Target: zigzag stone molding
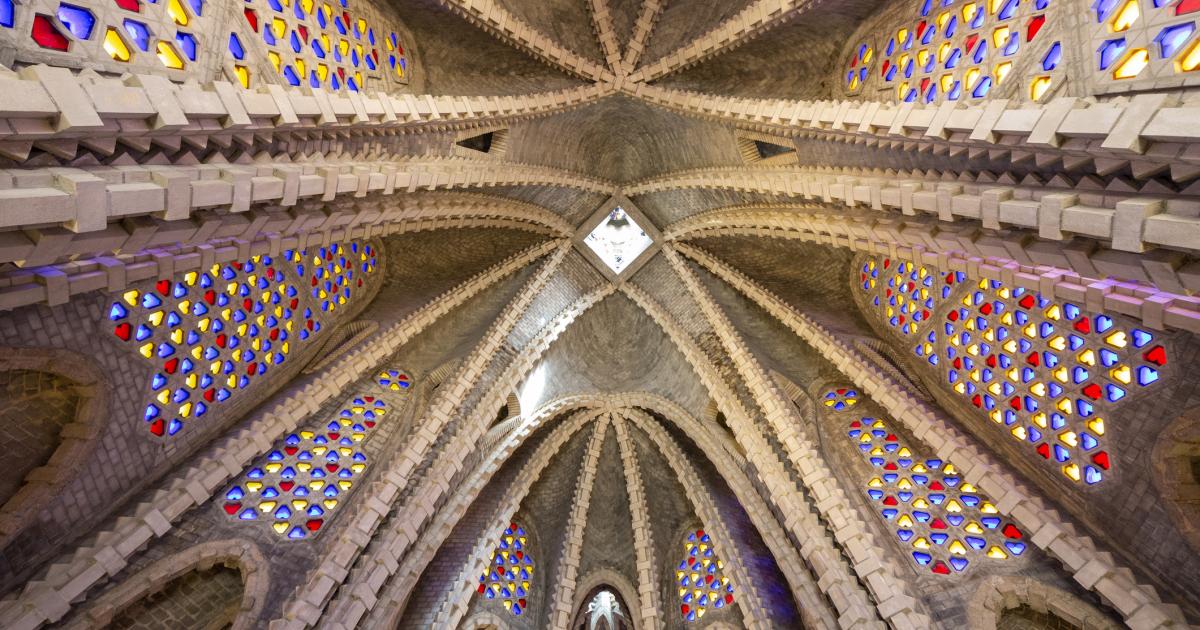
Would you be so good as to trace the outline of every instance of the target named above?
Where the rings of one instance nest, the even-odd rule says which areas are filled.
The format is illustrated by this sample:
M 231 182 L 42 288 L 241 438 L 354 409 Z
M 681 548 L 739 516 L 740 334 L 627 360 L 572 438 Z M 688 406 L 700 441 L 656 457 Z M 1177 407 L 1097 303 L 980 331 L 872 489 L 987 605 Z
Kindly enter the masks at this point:
M 978 107 L 951 102 L 935 105 L 838 100 L 806 101 L 755 99 L 698 93 L 642 84 L 629 84 L 622 89 L 650 103 L 685 114 L 730 122 L 759 131 L 829 138 L 846 138 L 878 143 L 897 143 L 912 149 L 931 144 L 952 151 L 988 151 L 1011 158 L 1014 163 L 1043 154 L 1081 163 L 1094 162 L 1101 173 L 1132 164 L 1135 177 L 1144 178 L 1167 170 L 1176 181 L 1189 181 L 1200 174 L 1200 102 L 1168 94 L 1148 94 L 1097 101 L 1093 98 L 1059 97 L 1042 104 L 997 99 Z
M 660 611 L 666 612 L 661 606 L 658 587 L 659 583 L 658 565 L 655 558 L 649 510 L 646 501 L 645 489 L 637 456 L 625 421 L 614 423 L 632 519 L 635 564 L 638 568 L 638 597 L 642 607 L 640 611 L 629 611 L 641 618 L 642 630 L 657 630 L 659 626 Z
M 640 182 L 622 192 L 630 196 L 680 189 L 719 189 L 784 195 L 820 202 L 892 212 L 908 216 L 929 214 L 948 224 L 981 222 L 985 228 L 1011 227 L 1035 232 L 1041 239 L 1066 241 L 1075 235 L 1110 242 L 1114 250 L 1140 252 L 1161 247 L 1181 251 L 1200 251 L 1200 218 L 1183 213 L 1199 204 L 1161 190 L 1154 181 L 1138 190 L 1095 189 L 1087 179 L 1076 184 L 1062 177 L 1047 183 L 1023 183 L 1007 177 L 995 178 L 989 174 L 951 173 L 925 175 L 917 171 L 807 168 L 756 168 L 741 167 L 677 172 Z
M 584 428 L 586 424 L 595 422 L 596 426 L 588 444 L 585 460 L 598 456 L 599 447 L 608 419 L 595 420 L 600 411 L 575 413 L 570 419 L 556 427 L 546 441 L 540 446 L 515 482 L 511 485 L 491 522 L 491 531 L 501 532 L 512 519 L 524 498 L 550 461 L 557 455 L 570 437 Z M 468 560 L 459 572 L 459 577 L 453 582 L 456 586 L 448 596 L 439 613 L 434 627 L 445 628 L 455 628 L 466 613 L 472 596 L 475 592 L 476 576 L 481 575 L 486 571 L 495 542 L 492 537 L 483 537 L 476 544 Z
M 621 71 L 625 74 L 632 73 L 637 66 L 651 34 L 665 6 L 665 0 L 642 0 L 641 9 L 634 25 L 634 30 L 627 44 L 620 66 Z
M 108 167 L 31 169 L 0 171 L 0 228 L 34 227 L 57 223 L 76 233 L 102 231 L 109 223 L 137 217 L 157 217 L 167 221 L 188 219 L 200 210 L 220 209 L 230 213 L 246 212 L 254 204 L 293 206 L 302 200 L 329 202 L 339 199 L 362 198 L 373 192 L 387 196 L 399 191 L 476 189 L 497 186 L 558 186 L 611 195 L 615 187 L 608 182 L 547 167 L 454 158 L 417 158 L 393 160 L 318 161 L 292 164 Z
M 776 561 L 792 588 L 808 628 L 837 628 L 836 616 L 771 511 L 745 476 L 741 466 L 697 420 L 676 403 L 657 394 L 637 393 L 571 395 L 548 402 L 527 416 L 496 445 L 488 450 L 488 457 L 477 466 L 455 497 L 441 508 L 436 518 L 422 533 L 394 572 L 396 577 L 388 583 L 378 597 L 378 602 L 359 623 L 369 627 L 392 627 L 398 622 L 408 596 L 425 567 L 433 558 L 453 527 L 475 500 L 495 471 L 531 435 L 546 422 L 567 413 L 582 409 L 592 409 L 589 421 L 602 413 L 616 413 L 622 409 L 642 408 L 655 410 L 682 428 L 686 427 L 737 496 L 764 538 L 776 553 Z M 466 592 L 458 615 L 466 614 L 470 593 Z M 344 610 L 335 601 L 328 610 L 338 615 Z M 497 522 L 507 523 L 512 519 L 510 512 L 497 517 Z M 513 507 L 514 512 L 525 492 L 518 492 Z M 647 600 L 639 588 L 640 602 L 652 601 L 658 606 L 657 599 Z M 464 579 L 474 579 L 470 571 L 463 571 Z M 659 608 L 641 613 L 659 615 Z M 657 589 L 657 580 L 647 583 Z M 486 547 L 482 553 L 489 553 L 492 548 Z
M 465 359 L 456 374 L 440 387 L 430 407 L 422 414 L 415 431 L 410 434 L 402 451 L 396 453 L 385 470 L 376 473 L 376 479 L 366 496 L 358 500 L 358 508 L 352 515 L 348 529 L 359 531 L 338 541 L 335 552 L 325 556 L 312 571 L 285 608 L 284 619 L 277 624 L 278 628 L 302 628 L 314 625 L 320 620 L 325 605 L 331 598 L 390 511 L 389 503 L 411 482 L 413 474 L 434 448 L 439 436 L 456 416 L 459 408 L 485 370 L 493 354 L 521 318 L 542 288 L 557 271 L 570 249 L 570 242 L 554 242 L 554 251 L 535 275 L 524 284 Z M 420 514 L 431 517 L 435 511 L 434 496 L 426 492 L 416 496 L 409 516 L 416 518 Z
M 65 304 L 72 296 L 93 291 L 122 292 L 130 283 L 208 267 L 215 263 L 246 259 L 255 255 L 278 255 L 281 251 L 348 240 L 443 229 L 474 228 L 517 229 L 556 238 L 570 235 L 571 227 L 559 216 L 535 205 L 482 195 L 466 194 L 434 199 L 416 199 L 400 196 L 391 204 L 373 196 L 328 206 L 317 202 L 306 203 L 285 212 L 256 209 L 240 214 L 202 213 L 192 222 L 167 222 L 151 218 L 131 225 L 112 225 L 102 233 L 109 239 L 83 236 L 64 231 L 32 244 L 23 232 L 0 233 L 0 261 L 20 260 L 25 268 L 0 273 L 0 311 L 36 303 Z M 54 265 L 41 262 L 75 256 L 83 257 Z M 104 255 L 111 251 L 135 251 L 133 255 Z
M 558 571 L 553 582 L 556 586 L 551 596 L 546 627 L 558 629 L 569 629 L 573 612 L 571 608 L 575 596 L 574 589 L 580 576 L 579 571 L 588 513 L 595 481 L 596 471 L 603 443 L 613 419 L 612 414 L 604 414 L 596 424 L 596 428 L 586 448 L 574 491 L 557 567 Z
M 121 571 L 135 553 L 151 540 L 166 534 L 187 511 L 205 502 L 259 454 L 266 451 L 278 437 L 292 430 L 325 402 L 344 393 L 345 389 L 438 319 L 493 284 L 555 250 L 565 251 L 560 243 L 548 242 L 515 255 L 438 297 L 408 317 L 380 333 L 377 343 L 368 344 L 361 353 L 342 357 L 296 391 L 253 414 L 241 429 L 235 429 L 209 453 L 186 465 L 125 514 L 118 517 L 72 553 L 51 564 L 42 577 L 31 580 L 15 598 L 0 604 L 0 610 L 9 628 L 31 630 L 62 618 L 94 584 Z
M 140 74 L 111 77 L 87 71 L 76 74 L 65 68 L 37 65 L 16 72 L 0 68 L 0 153 L 19 160 L 35 143 L 51 152 L 64 152 L 77 141 L 104 151 L 113 141 L 169 142 L 178 147 L 181 138 L 196 136 L 201 143 L 211 138 L 251 138 L 254 134 L 310 130 L 337 131 L 375 131 L 415 126 L 482 124 L 544 115 L 586 104 L 611 91 L 608 87 L 594 84 L 558 91 L 512 96 L 445 96 L 402 94 L 332 93 L 318 89 L 272 85 L 248 89 L 223 81 L 178 84 L 160 76 Z
M 772 628 L 771 615 L 765 608 L 756 581 L 750 579 L 741 550 L 735 545 L 723 518 L 706 487 L 700 482 L 696 471 L 673 440 L 648 416 L 637 409 L 622 410 L 616 421 L 623 424 L 625 415 L 635 420 L 638 426 L 645 431 L 674 472 L 704 529 L 712 534 L 716 540 L 725 542 L 719 548 L 727 571 L 733 578 L 737 592 L 735 601 L 742 613 L 746 627 L 751 629 Z
M 1152 586 L 1138 583 L 1129 569 L 1118 564 L 1111 554 L 1098 549 L 1092 540 L 1024 485 L 1005 468 L 979 449 L 958 429 L 864 358 L 855 349 L 748 278 L 699 249 L 680 244 L 674 247 L 720 278 L 771 314 L 826 358 L 915 436 L 944 458 L 953 460 L 965 479 L 992 497 L 998 509 L 1015 520 L 1030 536 L 1031 543 L 1058 559 L 1081 586 L 1095 592 L 1123 616 L 1129 626 L 1136 629 L 1187 627 L 1178 606 L 1164 603 Z
M 438 0 L 441 4 L 509 44 L 572 74 L 594 81 L 602 81 L 612 76 L 608 70 L 559 44 L 509 13 L 502 4 L 493 0 Z
M 819 587 L 837 609 L 839 623 L 845 627 L 866 628 L 884 628 L 876 612 L 876 606 L 843 557 L 842 551 L 816 513 L 816 509 L 788 474 L 779 456 L 760 432 L 760 426 L 752 417 L 732 388 L 713 365 L 706 354 L 672 315 L 643 290 L 630 283 L 624 283 L 620 289 L 661 327 L 686 359 L 727 419 L 737 441 L 747 453 L 747 458 L 755 462 L 757 473 L 769 493 L 766 499 L 774 503 L 787 520 L 782 524 L 797 541 L 797 547 L 816 578 Z
M 612 18 L 612 14 L 609 9 L 607 0 L 589 0 L 588 4 L 592 19 L 593 28 L 605 57 L 609 70 L 617 72 L 620 67 L 621 57 L 620 44 L 616 34 Z
M 926 628 L 931 622 L 902 578 L 903 573 L 880 552 L 872 534 L 854 514 L 843 490 L 830 470 L 828 463 L 811 436 L 805 435 L 799 413 L 760 364 L 716 301 L 676 251 L 674 245 L 667 245 L 662 252 L 720 340 L 763 415 L 770 424 L 797 471 L 803 484 L 832 530 L 837 541 L 850 558 L 855 570 L 871 592 L 881 615 L 897 628 Z
M 394 627 L 399 621 L 409 597 L 423 571 L 449 536 L 454 526 L 478 497 L 499 467 L 538 429 L 547 422 L 561 415 L 588 408 L 587 404 L 574 400 L 559 400 L 552 404 L 545 405 L 523 419 L 497 444 L 489 450 L 487 458 L 479 464 L 459 487 L 461 491 L 441 508 L 436 516 L 420 534 L 394 572 L 395 576 L 381 588 L 376 602 L 358 622 L 365 627 Z M 508 523 L 529 489 L 525 489 L 513 495 L 512 511 L 497 517 L 496 522 Z M 581 427 L 603 413 L 597 409 L 587 414 L 577 414 L 563 423 L 579 422 Z M 462 608 L 453 614 L 465 615 L 469 604 L 468 592 Z M 336 599 L 331 605 L 330 611 L 346 610 Z M 529 478 L 530 485 L 540 476 L 539 472 Z M 491 553 L 492 548 L 484 546 L 483 554 Z M 483 563 L 487 563 L 487 556 L 483 555 Z
M 964 271 L 976 278 L 1001 280 L 1010 286 L 1019 286 L 1067 300 L 1085 303 L 1090 310 L 1118 312 L 1141 320 L 1145 325 L 1157 329 L 1176 328 L 1200 333 L 1200 298 L 1182 293 L 1200 290 L 1200 264 L 1194 263 L 1181 267 L 1169 258 L 1098 252 L 1072 243 L 1064 247 L 1048 243 L 1031 243 L 1020 235 L 982 235 L 978 228 L 946 233 L 927 221 L 851 216 L 822 209 L 772 206 L 740 206 L 700 213 L 665 228 L 664 237 L 675 242 L 711 236 L 747 236 L 796 239 L 919 262 L 944 271 Z M 1095 278 L 1110 275 L 1138 278 L 1147 284 Z
M 729 49 L 739 46 L 769 30 L 787 22 L 818 4 L 820 0 L 757 0 L 710 31 L 672 52 L 639 69 L 631 78 L 639 82 L 650 82 L 693 65 Z
M 421 503 L 405 506 L 400 518 L 392 519 L 371 536 L 381 551 L 356 563 L 339 595 L 329 606 L 334 618 L 348 624 L 371 611 L 379 599 L 376 595 L 397 569 L 401 558 L 423 557 L 430 561 L 444 538 L 438 540 L 436 545 L 419 549 L 415 555 L 410 546 L 416 543 L 416 534 L 426 524 L 449 513 L 461 518 L 475 496 L 469 491 L 450 496 L 445 480 L 452 479 L 465 463 L 487 431 L 497 405 L 526 378 L 549 347 L 577 318 L 614 291 L 611 285 L 606 285 L 579 298 L 547 323 L 507 366 L 502 375 L 491 384 L 483 396 L 465 416 L 439 458 L 423 476 L 414 495 Z M 504 447 L 487 453 L 485 465 L 497 467 L 511 452 Z M 450 533 L 450 526 L 439 532 L 442 537 Z M 487 481 L 483 478 L 477 490 Z

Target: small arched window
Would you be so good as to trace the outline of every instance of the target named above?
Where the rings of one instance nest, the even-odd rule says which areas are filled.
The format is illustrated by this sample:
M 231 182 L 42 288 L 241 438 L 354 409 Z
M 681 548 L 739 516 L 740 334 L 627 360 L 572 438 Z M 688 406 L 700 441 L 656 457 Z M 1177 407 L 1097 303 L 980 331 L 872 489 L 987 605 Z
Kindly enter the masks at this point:
M 534 560 L 529 549 L 529 538 L 523 526 L 513 522 L 504 530 L 491 555 L 487 569 L 480 577 L 477 591 L 484 599 L 498 601 L 510 612 L 514 615 L 520 616 L 527 610 L 531 593 L 532 578 L 535 568 Z
M 587 601 L 586 605 L 576 616 L 576 622 L 572 627 L 576 630 L 634 630 L 629 618 L 629 611 L 617 590 L 601 585 Z
M 692 622 L 700 620 L 709 610 L 719 610 L 734 603 L 734 585 L 726 574 L 723 561 L 719 558 L 710 535 L 701 528 L 688 533 L 683 543 L 683 558 L 676 569 L 676 577 L 681 614 L 686 621 Z

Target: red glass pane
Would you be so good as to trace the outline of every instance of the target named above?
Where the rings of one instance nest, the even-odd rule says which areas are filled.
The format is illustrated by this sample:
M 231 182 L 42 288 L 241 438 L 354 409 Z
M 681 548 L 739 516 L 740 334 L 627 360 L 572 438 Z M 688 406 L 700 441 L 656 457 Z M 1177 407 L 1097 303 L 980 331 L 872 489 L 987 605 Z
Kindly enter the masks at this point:
M 1045 23 L 1046 19 L 1045 15 L 1039 15 L 1032 18 L 1028 24 L 1026 40 L 1028 42 L 1032 41 L 1036 36 Z
M 1175 10 L 1175 14 L 1178 16 L 1200 11 L 1200 0 L 1180 0 L 1179 4 L 1176 5 Z
M 244 14 L 247 21 L 251 27 L 253 31 L 257 33 L 259 30 L 258 19 L 255 11 L 248 8 L 244 10 Z
M 36 14 L 33 23 L 31 36 L 38 45 L 45 48 L 62 51 L 68 51 L 70 41 L 62 34 L 57 29 L 49 17 L 42 14 Z
M 118 7 L 128 11 L 136 12 L 140 12 L 140 4 L 139 0 L 114 0 Z

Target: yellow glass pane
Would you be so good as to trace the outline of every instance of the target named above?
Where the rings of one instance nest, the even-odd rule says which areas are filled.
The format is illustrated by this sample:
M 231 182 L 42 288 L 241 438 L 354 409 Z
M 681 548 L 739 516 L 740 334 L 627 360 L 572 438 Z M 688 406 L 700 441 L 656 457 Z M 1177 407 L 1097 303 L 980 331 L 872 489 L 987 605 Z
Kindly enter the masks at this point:
M 184 62 L 176 50 L 170 43 L 160 40 L 156 45 L 157 56 L 162 64 L 169 69 L 184 69 Z
M 190 18 L 186 10 L 180 2 L 180 0 L 169 0 L 167 7 L 168 16 L 179 26 L 188 26 Z
M 103 48 L 115 61 L 126 62 L 130 61 L 132 54 L 130 50 L 117 30 L 112 27 L 108 27 L 103 43 Z
M 1188 51 L 1179 56 L 1175 66 L 1177 72 L 1189 72 L 1196 71 L 1200 66 L 1200 40 L 1197 40 Z
M 1149 53 L 1147 49 L 1143 48 L 1132 50 L 1121 63 L 1116 68 L 1113 72 L 1114 79 L 1124 79 L 1133 78 L 1139 75 L 1149 63 Z
M 1127 30 L 1140 18 L 1140 10 L 1138 0 L 1127 0 L 1125 4 L 1117 11 L 1110 23 L 1111 32 L 1122 32 Z

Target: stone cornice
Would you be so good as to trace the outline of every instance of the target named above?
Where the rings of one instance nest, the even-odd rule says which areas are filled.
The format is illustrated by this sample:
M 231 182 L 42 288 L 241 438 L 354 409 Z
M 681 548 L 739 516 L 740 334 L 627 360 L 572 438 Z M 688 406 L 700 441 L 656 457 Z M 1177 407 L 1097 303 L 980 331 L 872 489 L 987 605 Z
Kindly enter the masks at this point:
M 319 160 L 312 163 L 178 166 L 97 167 L 88 169 L 44 168 L 0 172 L 0 228 L 35 228 L 51 235 L 102 231 L 110 224 L 145 217 L 173 221 L 193 219 L 203 211 L 217 209 L 236 214 L 262 203 L 287 208 L 309 200 L 327 203 L 365 197 L 371 194 L 391 195 L 406 191 L 483 189 L 498 186 L 543 186 L 571 188 L 610 195 L 615 189 L 613 183 L 553 168 L 493 161 L 427 157 L 392 160 Z M 61 230 L 43 228 L 48 224 L 61 224 Z
M 1 233 L 0 260 L 20 260 L 24 268 L 0 273 L 0 310 L 39 303 L 54 305 L 66 303 L 75 296 L 95 291 L 118 292 L 137 281 L 171 276 L 177 272 L 208 268 L 211 264 L 245 259 L 257 255 L 276 255 L 285 250 L 342 241 L 434 230 L 474 228 L 522 230 L 555 238 L 569 235 L 571 227 L 557 215 L 534 205 L 486 195 L 464 194 L 435 199 L 398 196 L 395 203 L 385 203 L 378 195 L 328 206 L 315 201 L 287 211 L 254 209 L 242 214 L 203 213 L 191 222 L 142 221 L 128 227 L 114 224 L 102 233 L 110 238 L 96 238 L 64 232 L 32 242 L 24 233 Z M 77 256 L 73 261 L 47 265 L 49 261 Z M 112 251 L 137 251 L 131 255 L 104 255 Z
M 1116 250 L 1137 253 L 1159 248 L 1184 252 L 1200 251 L 1200 218 L 1168 211 L 1174 204 L 1186 201 L 1152 181 L 1134 189 L 1116 179 L 1106 187 L 1089 178 L 1076 183 L 1059 176 L 1049 182 L 996 177 L 989 173 L 918 171 L 848 168 L 783 167 L 729 167 L 692 170 L 666 174 L 625 187 L 624 193 L 631 196 L 685 189 L 728 190 L 776 195 L 910 216 L 930 216 L 949 227 L 978 224 L 991 229 L 1018 229 L 1045 240 L 1066 241 L 1076 236 L 1108 243 Z
M 649 103 L 683 114 L 727 123 L 762 132 L 933 152 L 957 157 L 986 155 L 992 159 L 1049 166 L 1061 160 L 1067 170 L 1090 165 L 1102 176 L 1128 167 L 1136 180 L 1165 174 L 1186 188 L 1200 173 L 1200 125 L 1196 125 L 1200 104 L 1165 94 L 1150 94 L 1099 101 L 1090 98 L 1058 97 L 1043 104 L 998 100 L 975 106 L 950 102 L 938 105 L 850 100 L 800 101 L 744 98 L 692 92 L 642 84 L 629 84 L 624 89 Z
M 944 271 L 964 271 L 977 278 L 999 280 L 1008 285 L 1031 289 L 1062 299 L 1086 304 L 1090 310 L 1116 312 L 1131 316 L 1158 330 L 1171 328 L 1200 332 L 1200 298 L 1183 293 L 1200 290 L 1200 280 L 1192 272 L 1192 265 L 1181 267 L 1167 259 L 1101 252 L 1072 245 L 1065 247 L 1044 243 L 1032 243 L 1021 234 L 987 233 L 977 227 L 945 232 L 929 220 L 849 215 L 821 208 L 779 205 L 741 206 L 714 210 L 683 219 L 664 229 L 665 238 L 674 242 L 714 236 L 745 236 L 794 239 L 919 262 Z M 1141 283 L 1094 278 L 1110 275 L 1141 278 Z M 1156 287 L 1173 287 L 1176 292 Z
M 76 74 L 65 68 L 37 65 L 14 72 L 0 69 L 0 155 L 22 160 L 35 146 L 55 155 L 73 157 L 78 143 L 102 154 L 111 153 L 117 142 L 145 150 L 155 143 L 178 149 L 182 141 L 202 148 L 210 141 L 222 146 L 235 142 L 248 145 L 265 134 L 298 132 L 313 133 L 369 133 L 435 126 L 487 125 L 550 114 L 590 103 L 608 94 L 612 88 L 598 83 L 552 92 L 502 96 L 453 96 L 447 95 L 336 93 L 307 88 L 272 85 L 248 89 L 223 81 L 179 84 L 151 75 L 104 76 L 93 73 Z

